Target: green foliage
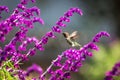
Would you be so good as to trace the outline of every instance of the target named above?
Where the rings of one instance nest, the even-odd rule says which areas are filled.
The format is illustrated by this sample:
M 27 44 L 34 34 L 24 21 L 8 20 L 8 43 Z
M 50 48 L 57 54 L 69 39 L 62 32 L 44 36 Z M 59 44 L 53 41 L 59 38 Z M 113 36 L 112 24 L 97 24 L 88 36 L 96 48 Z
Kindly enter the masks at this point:
M 119 41 L 115 41 L 117 42 L 113 42 L 112 45 L 111 43 L 109 47 L 105 47 L 102 45 L 98 45 L 100 46 L 100 50 L 98 52 L 94 52 L 94 54 L 92 60 L 90 59 L 88 59 L 87 63 L 85 62 L 83 66 L 80 70 L 80 72 L 79 72 L 81 76 L 84 76 L 84 79 L 81 80 L 104 80 L 105 75 L 106 71 L 111 70 L 115 63 L 119 61 L 120 59 L 120 43 Z M 120 80 L 120 78 L 118 79 L 117 77 L 116 80 Z
M 116 76 L 115 75 L 113 79 L 116 80 L 120 80 L 120 77 Z
M 11 73 L 6 70 L 6 67 L 10 67 L 10 68 L 14 69 L 14 68 L 13 64 L 9 61 L 5 61 L 7 62 L 4 62 L 4 66 L 0 67 L 0 80 L 18 80 L 12 75 L 11 74 Z

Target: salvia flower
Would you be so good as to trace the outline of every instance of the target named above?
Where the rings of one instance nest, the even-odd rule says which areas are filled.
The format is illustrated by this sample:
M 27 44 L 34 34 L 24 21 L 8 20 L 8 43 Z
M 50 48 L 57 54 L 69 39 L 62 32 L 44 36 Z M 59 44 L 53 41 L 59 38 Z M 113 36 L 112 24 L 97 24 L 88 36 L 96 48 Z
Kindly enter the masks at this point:
M 43 72 L 42 68 L 39 66 L 35 64 L 34 64 L 28 68 L 26 72 L 26 74 L 28 77 L 31 72 L 35 71 L 39 73 L 39 78 Z
M 31 37 L 31 41 L 29 40 L 27 36 L 28 30 L 29 29 L 34 28 L 34 25 L 32 25 L 36 22 L 39 22 L 40 24 L 44 24 L 44 20 L 43 22 L 42 18 L 38 17 L 40 16 L 40 9 L 35 6 L 30 8 L 27 8 L 26 5 L 27 4 L 29 0 L 21 0 L 21 2 L 22 3 L 18 4 L 17 8 L 15 8 L 12 14 L 6 19 L 1 21 L 0 24 L 0 41 L 3 41 L 1 42 L 5 41 L 6 37 L 5 37 L 8 33 L 12 31 L 14 27 L 18 27 L 19 29 L 19 31 L 15 33 L 15 35 L 7 45 L 6 43 L 6 47 L 5 45 L 3 52 L 4 52 L 7 54 L 3 56 L 6 57 L 9 55 L 10 57 L 11 55 L 20 53 L 21 55 L 21 57 L 22 59 L 28 56 L 28 54 L 31 55 L 33 55 L 33 52 L 35 55 L 34 51 L 35 52 L 34 48 L 32 49 L 31 47 L 30 52 L 29 50 L 27 56 L 23 55 L 21 51 L 26 51 L 26 48 L 28 44 L 32 42 L 36 44 L 37 44 L 38 40 L 38 39 L 33 37 L 32 39 Z M 7 7 L 3 6 L 0 7 L 1 11 L 3 10 L 7 11 L 8 9 Z M 18 42 L 19 42 L 23 43 L 17 48 L 16 46 Z M 30 1 L 34 2 L 36 1 L 32 0 Z M 34 14 L 35 13 L 37 14 Z
M 25 80 L 25 72 L 23 70 L 19 70 L 18 75 L 19 79 L 21 80 Z
M 106 73 L 105 80 L 115 80 L 116 77 L 117 79 L 118 80 L 120 79 L 120 62 L 119 62 L 117 63 L 116 63 L 112 69 L 113 70 L 111 70 L 107 72 Z
M 110 35 L 104 31 L 99 32 L 101 33 L 96 34 L 96 35 L 93 39 L 92 41 L 95 42 L 99 42 L 101 37 L 103 36 L 110 37 Z
M 50 78 L 48 79 L 51 80 L 61 80 L 68 79 L 72 78 L 70 76 L 70 72 L 78 72 L 78 69 L 83 65 L 82 62 L 87 59 L 85 58 L 88 56 L 92 57 L 90 56 L 93 56 L 93 54 L 90 50 L 90 49 L 93 50 L 99 50 L 98 46 L 92 41 L 90 42 L 79 49 L 77 49 L 71 48 L 63 52 L 62 53 L 62 54 L 58 56 L 55 60 L 53 60 L 52 64 L 49 66 L 45 73 L 44 72 L 41 76 L 43 79 L 44 77 L 47 73 L 51 74 Z M 52 67 L 56 67 L 57 68 L 56 70 L 52 70 Z M 103 31 L 98 33 L 94 36 L 98 36 L 97 35 L 102 33 Z M 104 34 L 108 34 L 108 33 L 104 31 Z M 104 36 L 105 35 L 101 35 L 100 37 Z
M 21 4 L 25 5 L 29 3 L 28 2 L 31 0 L 21 0 Z M 36 0 L 32 0 L 30 1 L 34 3 L 35 1 Z
M 9 10 L 7 6 L 0 6 L 0 15 L 2 12 L 3 11 L 4 11 L 8 13 L 9 11 Z M 0 17 L 1 19 L 1 16 Z
M 28 56 L 32 56 L 35 55 L 36 51 L 36 48 L 35 47 L 31 48 L 28 50 L 25 48 L 31 43 L 37 44 L 40 41 L 37 38 L 33 37 L 31 37 L 27 36 L 27 34 L 29 30 L 30 29 L 34 28 L 34 24 L 35 22 L 39 22 L 40 24 L 44 24 L 44 21 L 39 17 L 40 15 L 40 9 L 35 6 L 30 8 L 26 7 L 26 3 L 27 4 L 29 0 L 21 0 L 21 3 L 17 5 L 17 9 L 16 7 L 13 12 L 7 19 L 3 20 L 0 21 L 0 42 L 4 42 L 6 39 L 6 35 L 10 33 L 13 29 L 14 27 L 18 27 L 19 29 L 15 34 L 14 36 L 8 44 L 6 44 L 4 48 L 0 48 L 0 70 L 5 66 L 10 67 L 7 65 L 7 62 L 13 63 L 14 68 L 19 68 L 20 64 L 21 61 L 25 61 L 28 60 Z M 20 80 L 25 80 L 25 72 L 22 70 L 18 70 L 17 74 L 16 74 Z M 2 11 L 4 11 L 8 12 L 8 8 L 5 6 L 1 6 L 0 9 L 0 15 Z M 12 68 L 10 69 L 12 70 L 7 70 L 11 73 L 17 72 L 16 71 L 16 70 Z M 18 42 L 22 43 L 17 47 L 16 47 Z M 34 2 L 36 1 L 32 0 L 30 1 Z M 25 51 L 27 52 L 22 52 Z M 6 63 L 4 63 L 5 61 Z

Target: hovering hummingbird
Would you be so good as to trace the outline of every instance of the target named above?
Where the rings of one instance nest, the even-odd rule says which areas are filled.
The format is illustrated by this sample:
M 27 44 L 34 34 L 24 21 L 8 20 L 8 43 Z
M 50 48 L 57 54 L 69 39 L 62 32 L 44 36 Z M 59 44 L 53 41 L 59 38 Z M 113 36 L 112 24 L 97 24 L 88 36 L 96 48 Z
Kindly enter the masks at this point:
M 79 32 L 75 31 L 70 34 L 67 32 L 63 32 L 63 35 L 66 39 L 68 44 L 69 44 L 73 47 L 81 47 L 81 45 L 75 41 L 76 37 L 77 39 L 78 37 L 77 33 Z

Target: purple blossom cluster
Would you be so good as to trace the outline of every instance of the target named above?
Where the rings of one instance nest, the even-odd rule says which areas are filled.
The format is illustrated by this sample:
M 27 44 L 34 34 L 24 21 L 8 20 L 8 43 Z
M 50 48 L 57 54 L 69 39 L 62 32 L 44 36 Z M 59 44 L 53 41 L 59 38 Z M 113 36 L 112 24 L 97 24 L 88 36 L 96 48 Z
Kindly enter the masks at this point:
M 8 13 L 9 11 L 8 7 L 4 6 L 1 6 L 0 9 L 0 14 L 3 12 L 1 11 L 4 11 Z M 0 17 L 1 18 L 3 17 L 0 16 Z
M 119 62 L 115 64 L 111 71 L 109 71 L 106 73 L 105 80 L 114 80 L 115 76 L 117 78 L 118 76 L 118 79 L 116 80 L 119 80 L 120 78 L 120 62 Z
M 12 75 L 19 76 L 17 77 L 21 80 L 26 80 L 26 77 L 29 76 L 30 73 L 34 71 L 38 72 L 39 76 L 38 80 L 45 80 L 45 76 L 48 74 L 50 74 L 49 80 L 60 80 L 69 79 L 71 78 L 70 75 L 71 72 L 77 72 L 80 67 L 82 66 L 82 62 L 86 59 L 87 56 L 91 56 L 90 57 L 94 54 L 89 50 L 99 50 L 98 46 L 95 43 L 100 41 L 100 38 L 103 36 L 109 37 L 110 36 L 107 32 L 103 31 L 100 32 L 96 34 L 92 41 L 85 45 L 79 49 L 71 48 L 65 51 L 60 55 L 54 60 L 53 60 L 51 64 L 47 69 L 47 70 L 43 72 L 42 68 L 39 66 L 35 64 L 34 64 L 25 71 L 21 69 L 20 68 L 20 62 L 22 62 L 28 60 L 29 60 L 29 56 L 32 56 L 36 54 L 36 50 L 39 49 L 37 50 L 43 51 L 44 49 L 44 45 L 48 43 L 49 38 L 56 38 L 55 33 L 62 33 L 62 28 L 66 27 L 65 21 L 66 22 L 70 22 L 70 17 L 75 13 L 79 14 L 80 16 L 83 15 L 81 9 L 77 8 L 71 8 L 66 12 L 65 12 L 63 16 L 61 16 L 54 26 L 51 29 L 51 30 L 44 35 L 43 35 L 41 39 L 37 39 L 36 37 L 29 37 L 27 34 L 29 30 L 34 28 L 34 23 L 37 22 L 38 22 L 43 25 L 44 23 L 43 19 L 40 16 L 40 10 L 39 8 L 35 6 L 30 8 L 26 7 L 26 6 L 30 0 L 22 0 L 21 1 L 13 11 L 13 12 L 7 19 L 3 20 L 1 18 L 0 25 L 0 42 L 4 42 L 6 39 L 6 35 L 10 33 L 10 32 L 14 30 L 14 27 L 16 27 L 19 29 L 15 34 L 8 44 L 6 44 L 4 48 L 0 48 L 0 69 L 6 65 L 4 62 L 10 62 L 14 64 L 15 69 L 12 68 L 8 66 L 5 68 L 11 73 L 16 72 L 18 72 Z M 5 6 L 0 6 L 0 14 L 4 11 L 8 12 L 10 10 Z M 27 51 L 27 46 L 32 43 L 34 43 L 34 47 L 33 47 L 28 50 Z M 17 43 L 21 43 L 20 44 L 17 48 Z M 37 78 L 33 78 L 32 80 L 37 80 Z M 34 4 L 35 0 L 31 0 Z M 56 70 L 52 70 L 55 66 Z
M 3 49 L 1 47 L 0 60 L 1 58 L 0 63 L 1 65 L 2 61 L 7 59 L 9 57 L 7 56 L 12 56 L 11 59 L 15 64 L 19 62 L 18 61 L 19 59 L 23 60 L 27 59 L 28 54 L 31 55 L 35 53 L 35 49 L 33 48 L 29 50 L 27 54 L 22 54 L 22 51 L 28 51 L 25 49 L 29 43 L 34 42 L 36 44 L 38 41 L 38 39 L 34 37 L 28 37 L 27 34 L 29 30 L 30 29 L 34 28 L 34 24 L 35 22 L 39 22 L 40 24 L 44 24 L 44 21 L 39 17 L 40 15 L 40 9 L 35 6 L 30 8 L 27 8 L 26 5 L 27 4 L 29 0 L 21 0 L 21 4 L 20 2 L 15 9 L 14 8 L 13 12 L 7 19 L 3 20 L 0 21 L 0 41 L 3 42 L 7 39 L 6 38 L 5 36 L 11 32 L 13 29 L 14 31 L 14 27 L 17 27 L 19 29 L 18 32 L 16 32 L 14 36 L 8 44 L 7 43 Z M 4 6 L 1 6 L 0 8 L 0 12 L 5 11 L 3 10 L 8 11 L 8 8 Z M 16 47 L 18 42 L 22 43 L 20 44 L 18 48 Z M 30 1 L 34 2 L 36 1 L 32 0 Z
M 49 80 L 63 80 L 72 78 L 70 76 L 71 71 L 72 72 L 78 72 L 78 69 L 82 66 L 82 62 L 85 61 L 87 56 L 91 56 L 89 57 L 93 56 L 93 53 L 89 50 L 92 49 L 90 50 L 94 50 L 98 51 L 99 49 L 97 45 L 94 43 L 97 42 L 100 38 L 100 37 L 104 36 L 108 37 L 110 36 L 107 32 L 103 31 L 102 31 L 98 33 L 97 33 L 91 42 L 90 42 L 82 47 L 83 48 L 77 49 L 71 48 L 61 53 L 63 54 L 59 55 L 58 56 L 55 60 L 53 60 L 51 64 L 46 71 L 47 72 L 44 72 L 41 76 L 42 79 L 44 80 L 44 76 L 48 73 L 52 75 L 50 76 Z M 56 70 L 52 70 L 52 67 L 58 68 Z

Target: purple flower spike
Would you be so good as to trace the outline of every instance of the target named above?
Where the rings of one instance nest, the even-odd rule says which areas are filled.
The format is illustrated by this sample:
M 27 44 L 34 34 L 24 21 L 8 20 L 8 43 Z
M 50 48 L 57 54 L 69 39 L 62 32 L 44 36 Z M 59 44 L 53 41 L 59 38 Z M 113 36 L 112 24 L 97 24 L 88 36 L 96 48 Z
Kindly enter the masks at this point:
M 64 15 L 64 16 L 69 17 L 73 15 L 73 13 L 78 13 L 79 15 L 83 15 L 82 10 L 81 10 L 78 8 L 69 8 L 71 9 L 67 11 Z
M 18 74 L 20 80 L 25 80 L 25 76 L 24 71 L 20 70 Z
M 32 65 L 32 66 L 27 69 L 26 75 L 28 75 L 32 72 L 35 71 L 39 73 L 39 75 L 40 77 L 43 72 L 42 68 L 39 66 L 35 64 Z
M 60 26 L 53 26 L 52 29 L 53 32 L 61 33 L 62 32 L 60 28 L 58 27 Z
M 104 80 L 115 80 L 114 77 L 118 77 L 118 80 L 120 79 L 120 62 L 119 62 L 115 64 L 111 71 L 106 72 L 106 75 Z
M 65 24 L 60 21 L 59 21 L 55 24 L 62 27 L 66 27 L 66 24 Z
M 62 16 L 64 17 L 60 17 L 60 21 L 70 22 L 70 19 L 66 17 Z
M 105 31 L 100 31 L 102 32 L 97 33 L 93 39 L 92 42 L 99 42 L 101 37 L 103 36 L 110 37 L 110 34 Z
M 39 17 L 40 13 L 40 9 L 38 7 L 34 6 L 35 7 L 30 8 L 30 10 L 33 14 L 34 11 Z
M 89 43 L 89 46 L 88 46 L 90 49 L 98 51 L 99 49 L 99 47 L 95 44 L 93 42 Z
M 29 0 L 21 0 L 21 4 L 26 5 Z
M 30 49 L 29 52 L 30 56 L 31 56 L 35 55 L 36 51 L 36 49 L 34 48 L 32 49 Z
M 9 44 L 5 46 L 4 50 L 7 52 L 15 52 L 16 50 L 15 46 L 11 44 L 9 46 Z
M 21 0 L 21 4 L 26 5 L 30 0 Z M 31 0 L 31 2 L 33 2 L 33 3 L 37 1 L 33 0 Z
M 0 13 L 1 15 L 2 11 L 4 11 L 8 13 L 9 11 L 8 7 L 4 6 L 0 6 Z M 0 15 L 0 20 L 2 18 Z
M 84 50 L 84 54 L 90 56 L 90 57 L 93 56 L 93 53 L 86 50 Z
M 34 46 L 39 50 L 42 51 L 44 51 L 43 45 L 38 43 Z
M 24 10 L 26 7 L 24 5 L 20 4 L 19 5 L 18 3 L 17 8 Z
M 92 57 L 93 55 L 92 51 L 91 53 L 90 50 L 94 50 L 98 51 L 99 49 L 97 45 L 93 42 L 89 42 L 89 43 L 85 45 L 79 49 L 77 49 L 71 48 L 63 52 L 62 53 L 62 54 L 58 56 L 55 60 L 53 60 L 51 64 L 45 72 L 46 73 L 43 73 L 41 77 L 42 79 L 46 74 L 47 73 L 49 73 L 51 76 L 47 79 L 52 80 L 61 80 L 68 79 L 72 78 L 70 76 L 70 72 L 78 72 L 79 68 L 82 67 L 83 63 L 82 65 L 82 62 L 85 61 L 87 56 Z M 102 36 L 106 36 L 109 37 L 109 34 L 107 32 L 103 31 L 97 34 L 97 35 L 101 36 L 99 38 Z M 52 69 L 52 66 L 56 67 L 58 69 L 54 70 Z M 74 13 L 77 9 L 74 9 L 76 10 L 73 10 Z
M 6 11 L 8 14 L 9 10 L 7 6 L 0 6 L 0 15 L 2 11 Z
M 46 33 L 46 35 L 47 37 L 56 38 L 56 37 L 52 31 L 50 31 Z
M 38 22 L 43 25 L 44 25 L 44 21 L 40 18 L 38 17 L 34 17 L 33 20 L 33 22 Z
M 30 0 L 34 3 L 37 1 L 35 0 Z
M 46 37 L 42 37 L 41 42 L 43 44 L 47 44 L 48 40 L 48 37 L 44 36 Z
M 4 34 L 0 34 L 0 41 L 2 42 L 6 41 L 5 40 Z

